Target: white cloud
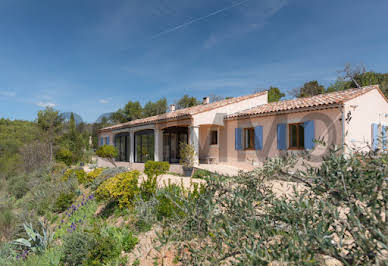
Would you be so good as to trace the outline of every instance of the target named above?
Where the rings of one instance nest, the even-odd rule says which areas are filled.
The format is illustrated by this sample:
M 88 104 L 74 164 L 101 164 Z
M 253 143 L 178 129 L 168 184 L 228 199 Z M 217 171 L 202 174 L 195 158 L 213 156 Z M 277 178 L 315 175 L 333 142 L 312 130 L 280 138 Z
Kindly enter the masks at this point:
M 108 99 L 101 99 L 98 101 L 102 104 L 108 104 L 110 102 L 111 98 L 106 98 Z
M 38 102 L 36 105 L 40 107 L 45 107 L 43 108 L 50 107 L 55 107 L 56 105 L 55 103 L 47 102 Z
M 11 97 L 17 96 L 15 95 L 17 94 L 13 91 L 9 90 L 0 90 L 0 96 Z

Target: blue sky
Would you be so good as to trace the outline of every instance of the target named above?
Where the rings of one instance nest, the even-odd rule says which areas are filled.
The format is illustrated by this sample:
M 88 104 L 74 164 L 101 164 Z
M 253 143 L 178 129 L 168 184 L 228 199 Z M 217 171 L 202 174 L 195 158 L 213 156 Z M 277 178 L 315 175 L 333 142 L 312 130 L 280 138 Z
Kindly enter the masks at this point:
M 236 96 L 250 93 L 256 88 L 280 87 L 284 91 L 300 86 L 306 81 L 315 79 L 327 86 L 338 76 L 337 71 L 343 68 L 346 63 L 363 64 L 369 69 L 380 72 L 388 72 L 388 23 L 386 19 L 388 0 L 362 0 L 248 0 L 244 1 L 230 0 L 130 0 L 126 1 L 84 0 L 55 1 L 51 0 L 29 1 L 0 0 L 0 117 L 34 120 L 38 111 L 46 106 L 54 106 L 57 110 L 77 112 L 86 121 L 93 121 L 102 113 L 116 110 L 130 100 L 138 100 L 143 103 L 165 97 L 172 103 L 186 93 L 201 98 L 210 94 L 225 96 Z

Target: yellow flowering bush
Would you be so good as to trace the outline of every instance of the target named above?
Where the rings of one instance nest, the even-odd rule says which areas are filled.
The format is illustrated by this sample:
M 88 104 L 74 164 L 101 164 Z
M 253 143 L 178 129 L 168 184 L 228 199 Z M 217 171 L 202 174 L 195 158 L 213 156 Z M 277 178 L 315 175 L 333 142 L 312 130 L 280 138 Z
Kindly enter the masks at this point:
M 86 178 L 86 182 L 88 183 L 94 181 L 94 179 L 95 179 L 102 173 L 104 169 L 102 168 L 97 168 L 87 174 Z
M 77 178 L 78 182 L 81 184 L 86 182 L 86 172 L 82 169 L 67 169 L 62 178 L 63 181 L 67 181 L 70 178 Z
M 97 198 L 102 199 L 113 199 L 118 201 L 120 208 L 131 206 L 136 195 L 139 194 L 138 181 L 140 174 L 140 172 L 136 170 L 133 171 L 121 173 L 103 182 L 98 188 L 96 192 Z

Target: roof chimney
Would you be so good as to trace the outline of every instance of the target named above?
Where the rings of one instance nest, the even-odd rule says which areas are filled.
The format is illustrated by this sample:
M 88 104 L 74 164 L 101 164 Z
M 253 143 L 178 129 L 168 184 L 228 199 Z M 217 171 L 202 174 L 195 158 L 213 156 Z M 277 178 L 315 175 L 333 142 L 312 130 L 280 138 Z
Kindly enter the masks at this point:
M 176 108 L 175 104 L 170 104 L 170 112 L 174 112 L 176 109 Z
M 204 97 L 203 100 L 203 104 L 209 104 L 210 102 L 210 98 L 208 97 Z

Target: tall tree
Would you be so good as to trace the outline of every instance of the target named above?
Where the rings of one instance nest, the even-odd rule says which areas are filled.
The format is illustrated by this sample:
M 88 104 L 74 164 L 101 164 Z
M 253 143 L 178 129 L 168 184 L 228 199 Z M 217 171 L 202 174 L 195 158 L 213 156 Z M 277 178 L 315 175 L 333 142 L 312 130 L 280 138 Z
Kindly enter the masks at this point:
M 119 110 L 113 113 L 112 114 L 110 118 L 113 122 L 117 123 L 122 123 L 130 121 L 144 117 L 143 116 L 143 109 L 141 105 L 138 101 L 129 101 L 124 107 L 123 109 L 120 108 Z
M 294 93 L 297 95 L 293 95 L 299 98 L 304 97 L 308 97 L 325 93 L 325 91 L 326 91 L 324 86 L 319 84 L 318 81 L 314 80 L 312 81 L 311 81 L 304 83 L 303 87 L 300 88 L 295 90 Z
M 279 88 L 271 86 L 269 90 L 268 91 L 268 102 L 276 102 L 278 101 L 286 95 L 280 91 Z
M 187 95 L 185 95 L 177 101 L 176 107 L 179 109 L 187 108 L 190 107 L 195 106 L 200 104 L 200 100 L 199 102 L 195 97 L 190 96 L 186 94 Z
M 162 114 L 167 112 L 167 100 L 166 98 L 162 98 L 155 102 L 150 101 L 146 103 L 143 109 L 143 116 L 146 117 Z
M 334 83 L 328 87 L 328 92 L 335 91 L 340 91 L 346 89 L 353 88 L 357 88 L 370 85 L 379 85 L 383 93 L 388 97 L 388 73 L 379 73 L 372 71 L 367 71 L 363 65 L 358 65 L 353 67 L 348 63 L 343 70 L 339 72 L 344 74 L 338 77 Z
M 46 109 L 38 112 L 38 117 L 37 122 L 44 135 L 44 137 L 48 143 L 50 148 L 50 161 L 54 160 L 53 159 L 53 148 L 54 142 L 57 136 L 58 136 L 62 129 L 63 123 L 63 119 L 59 114 L 59 112 L 50 107 L 46 107 Z

